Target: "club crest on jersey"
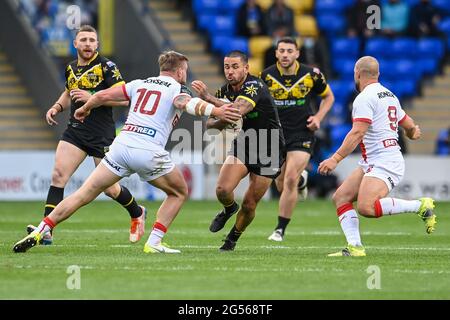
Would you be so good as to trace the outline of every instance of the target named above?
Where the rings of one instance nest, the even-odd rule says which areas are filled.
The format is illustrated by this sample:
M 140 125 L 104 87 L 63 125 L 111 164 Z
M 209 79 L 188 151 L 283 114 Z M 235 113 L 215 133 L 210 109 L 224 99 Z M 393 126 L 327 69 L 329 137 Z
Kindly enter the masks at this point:
M 302 143 L 302 147 L 308 149 L 312 148 L 311 147 L 311 141 L 305 141 Z
M 245 94 L 247 94 L 251 96 L 252 97 L 257 94 L 257 88 L 252 85 L 245 88 Z

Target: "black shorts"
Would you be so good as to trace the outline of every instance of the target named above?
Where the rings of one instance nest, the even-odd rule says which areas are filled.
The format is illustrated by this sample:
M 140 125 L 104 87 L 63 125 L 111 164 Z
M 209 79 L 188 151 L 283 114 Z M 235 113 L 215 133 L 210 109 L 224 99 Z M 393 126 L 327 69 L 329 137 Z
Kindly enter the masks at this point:
M 232 143 L 231 149 L 228 154 L 240 160 L 246 167 L 249 172 L 258 175 L 274 179 L 279 176 L 281 172 L 281 168 L 285 161 L 286 153 L 284 149 L 284 144 L 281 144 L 280 148 L 277 150 L 262 153 L 269 156 L 264 156 L 264 159 L 258 155 L 258 150 L 243 143 L 239 139 L 234 139 Z
M 313 133 L 306 132 L 304 133 L 301 132 L 294 135 L 289 136 L 289 135 L 285 133 L 286 145 L 286 152 L 295 151 L 303 151 L 309 153 L 312 157 L 313 153 L 315 144 L 316 143 L 316 139 Z
M 84 132 L 71 127 L 68 127 L 62 135 L 61 140 L 65 141 L 76 146 L 85 152 L 90 156 L 98 158 L 103 158 L 108 150 L 114 139 L 114 137 L 91 136 Z

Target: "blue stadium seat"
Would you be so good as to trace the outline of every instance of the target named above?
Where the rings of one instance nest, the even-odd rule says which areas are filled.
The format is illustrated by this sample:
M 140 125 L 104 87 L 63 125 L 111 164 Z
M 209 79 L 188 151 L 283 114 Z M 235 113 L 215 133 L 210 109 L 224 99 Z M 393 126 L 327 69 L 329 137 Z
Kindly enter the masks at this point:
M 436 152 L 434 152 L 438 155 L 443 155 L 445 156 L 450 155 L 450 147 L 447 141 L 449 133 L 449 129 L 441 129 L 438 134 L 438 137 L 436 143 Z
M 199 14 L 197 17 L 197 26 L 202 30 L 207 30 L 209 25 L 214 18 L 216 16 L 209 14 Z
M 316 0 L 315 3 L 315 7 L 316 13 L 341 13 L 345 9 L 350 6 L 354 3 L 354 0 Z
M 450 14 L 450 1 L 448 0 L 432 0 L 432 4 L 443 11 L 444 11 L 448 14 Z
M 380 79 L 384 81 L 389 81 L 398 78 L 398 76 L 395 70 L 394 66 L 395 62 L 391 60 L 381 59 L 379 59 L 380 73 Z
M 392 88 L 390 88 L 395 95 L 400 99 L 407 97 L 411 97 L 417 95 L 417 82 L 413 79 L 405 78 L 407 79 L 400 80 L 393 83 Z
M 445 51 L 445 49 L 443 41 L 437 38 L 425 38 L 427 39 L 422 39 L 418 41 L 417 47 L 416 49 L 419 57 L 424 58 L 432 58 L 440 60 L 443 56 Z
M 194 0 L 193 3 L 193 11 L 198 14 L 207 15 L 207 14 L 212 15 L 218 14 L 219 12 L 219 5 L 221 1 L 219 0 Z
M 328 82 L 334 94 L 336 101 L 344 104 L 348 103 L 349 99 L 354 92 L 354 84 L 353 80 L 332 80 Z
M 439 68 L 438 61 L 435 59 L 429 58 L 427 59 L 420 59 L 416 60 L 416 63 L 418 67 L 420 67 L 422 74 L 431 75 L 437 74 L 439 70 Z
M 422 74 L 422 73 L 421 69 L 417 67 L 415 61 L 411 60 L 404 59 L 394 60 L 394 64 L 393 66 L 398 79 L 412 79 L 416 81 L 420 79 Z
M 367 41 L 365 49 L 365 55 L 369 55 L 374 57 L 378 59 L 384 58 L 389 56 L 389 52 L 390 42 L 388 39 L 384 38 L 372 38 Z
M 333 152 L 337 150 L 339 148 L 347 134 L 351 129 L 351 125 L 346 123 L 345 124 L 335 125 L 330 125 L 330 137 L 332 144 L 331 148 Z
M 209 22 L 208 26 L 208 30 L 211 35 L 227 35 L 231 36 L 235 34 L 235 26 L 236 28 L 235 17 L 232 15 L 220 15 L 216 16 L 211 18 L 213 19 Z
M 321 14 L 319 13 L 316 18 L 320 29 L 324 31 L 328 36 L 332 36 L 337 35 L 344 33 L 346 25 L 346 21 L 344 16 L 338 14 L 326 13 Z
M 446 19 L 442 19 L 438 25 L 439 30 L 445 33 L 446 33 L 447 36 L 450 36 L 450 18 L 444 18 Z
M 353 59 L 334 59 L 333 62 L 333 68 L 335 72 L 339 74 L 342 79 L 348 79 L 352 80 L 354 77 L 354 68 L 355 60 Z
M 360 49 L 360 40 L 355 37 L 351 38 L 341 38 L 331 39 L 331 51 L 333 59 L 346 58 L 352 58 L 356 59 L 359 55 Z
M 226 13 L 233 13 L 246 1 L 244 0 L 227 0 L 225 1 L 220 1 L 219 8 L 220 11 L 224 13 L 223 9 L 224 10 L 228 10 L 228 12 L 226 11 L 225 12 Z
M 388 55 L 392 57 L 413 58 L 415 57 L 415 54 L 417 45 L 417 41 L 413 39 L 409 38 L 398 38 L 393 40 L 392 39 L 390 46 L 389 45 Z
M 211 40 L 211 47 L 212 51 L 218 53 L 222 53 L 227 50 L 229 42 L 230 42 L 232 37 L 228 36 L 220 35 L 212 35 Z
M 233 37 L 227 45 L 227 50 L 224 52 L 222 53 L 226 54 L 231 51 L 234 50 L 239 50 L 243 52 L 248 55 L 249 54 L 248 39 L 244 37 Z

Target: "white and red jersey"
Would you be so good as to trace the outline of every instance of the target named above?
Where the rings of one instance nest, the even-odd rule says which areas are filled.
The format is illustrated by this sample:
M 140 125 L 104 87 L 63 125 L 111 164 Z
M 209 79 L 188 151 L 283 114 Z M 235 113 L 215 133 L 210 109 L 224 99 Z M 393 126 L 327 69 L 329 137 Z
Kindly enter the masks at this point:
M 171 77 L 167 76 L 160 76 L 156 77 L 151 77 L 144 80 L 135 80 L 123 85 L 123 91 L 125 96 L 131 101 L 129 113 L 125 124 L 122 130 L 114 141 L 131 147 L 143 149 L 153 150 L 160 147 L 164 148 L 172 129 L 178 121 L 181 115 L 182 111 L 173 106 L 173 101 L 178 95 L 183 94 L 191 95 L 189 90 Z
M 372 83 L 364 88 L 364 89 L 355 99 L 353 103 L 352 118 L 353 122 L 358 121 L 369 123 L 370 125 L 360 145 L 363 159 L 366 163 L 371 163 L 375 160 L 383 159 L 395 161 L 403 159 L 398 142 L 398 124 L 408 117 L 402 108 L 398 99 L 392 92 L 379 83 Z

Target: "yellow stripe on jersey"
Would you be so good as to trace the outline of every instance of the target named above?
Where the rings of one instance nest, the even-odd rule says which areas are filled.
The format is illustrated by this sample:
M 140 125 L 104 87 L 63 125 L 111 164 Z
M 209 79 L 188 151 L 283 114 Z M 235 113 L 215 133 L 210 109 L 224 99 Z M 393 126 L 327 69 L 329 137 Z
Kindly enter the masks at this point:
M 252 104 L 253 107 L 257 106 L 256 105 L 256 103 L 251 99 L 245 96 L 240 95 L 235 99 L 241 98 L 247 101 Z
M 330 88 L 328 84 L 327 85 L 324 91 L 318 95 L 321 97 L 325 96 L 330 90 Z

